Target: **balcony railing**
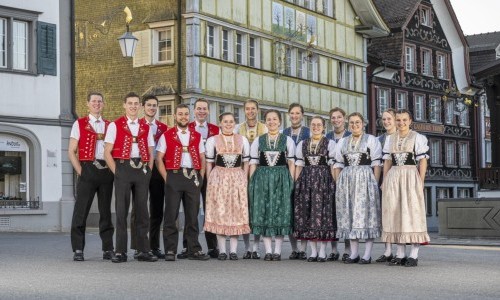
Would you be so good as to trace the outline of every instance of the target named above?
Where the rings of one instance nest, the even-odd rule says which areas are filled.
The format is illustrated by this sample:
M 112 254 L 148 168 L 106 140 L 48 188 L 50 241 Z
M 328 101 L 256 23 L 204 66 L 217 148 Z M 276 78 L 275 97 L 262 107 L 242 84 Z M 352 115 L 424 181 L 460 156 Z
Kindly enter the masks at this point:
M 498 190 L 500 189 L 500 168 L 485 168 L 483 169 L 479 169 L 478 171 L 479 183 L 479 188 L 481 189 Z
M 38 197 L 33 199 L 28 200 L 16 199 L 0 199 L 0 209 L 41 209 L 42 207 L 42 203 L 39 199 Z

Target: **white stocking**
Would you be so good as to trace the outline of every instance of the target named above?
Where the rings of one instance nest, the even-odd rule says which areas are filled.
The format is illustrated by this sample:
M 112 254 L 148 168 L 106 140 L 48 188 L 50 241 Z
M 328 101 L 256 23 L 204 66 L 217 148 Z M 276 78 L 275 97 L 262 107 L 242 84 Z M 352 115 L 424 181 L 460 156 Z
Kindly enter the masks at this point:
M 414 243 L 411 245 L 410 256 L 412 258 L 417 259 L 418 257 L 418 255 L 420 244 L 416 243 Z
M 300 240 L 299 248 L 299 252 L 305 252 L 306 250 L 307 244 L 307 240 Z
M 404 258 L 405 256 L 406 249 L 406 245 L 404 244 L 397 244 L 397 252 L 396 257 L 399 258 Z
M 234 236 L 230 236 L 230 253 L 237 253 L 238 237 L 238 235 L 232 235 Z
M 274 253 L 277 254 L 281 254 L 282 244 L 283 244 L 284 236 L 280 235 L 282 236 L 275 236 L 275 249 Z
M 224 235 L 217 235 L 217 239 L 219 251 L 221 253 L 226 253 L 226 236 Z
M 374 239 L 366 239 L 365 242 L 365 252 L 363 258 L 363 259 L 368 261 L 371 257 L 372 250 L 374 242 Z
M 262 238 L 264 245 L 266 254 L 271 253 L 272 253 L 272 238 L 270 237 L 264 237 Z
M 311 249 L 311 253 L 310 257 L 317 257 L 318 253 L 317 252 L 317 241 L 309 241 L 309 245 Z
M 353 259 L 357 258 L 359 255 L 359 240 L 357 239 L 354 239 L 350 240 L 350 258 Z M 347 240 L 346 241 L 347 243 Z
M 322 241 L 317 243 L 319 243 L 319 254 L 318 256 L 322 258 L 326 258 L 326 248 L 327 242 Z
M 384 254 L 387 258 L 388 257 L 391 255 L 392 252 L 391 245 L 392 247 L 391 243 L 385 243 L 385 250 Z

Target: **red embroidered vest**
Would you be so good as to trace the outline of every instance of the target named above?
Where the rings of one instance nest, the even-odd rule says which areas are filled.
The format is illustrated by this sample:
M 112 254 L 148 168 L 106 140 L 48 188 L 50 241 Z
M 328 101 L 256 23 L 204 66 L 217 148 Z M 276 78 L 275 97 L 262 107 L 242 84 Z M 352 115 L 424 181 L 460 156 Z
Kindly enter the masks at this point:
M 120 159 L 130 159 L 130 156 L 134 137 L 130 131 L 127 124 L 127 118 L 123 116 L 114 121 L 116 128 L 116 137 L 113 149 L 111 153 L 113 158 Z M 144 122 L 143 123 L 139 122 L 139 129 L 137 137 L 135 139 L 137 142 L 142 162 L 148 162 L 150 159 L 149 153 L 148 142 L 149 125 Z
M 108 126 L 110 122 L 103 119 L 105 126 L 105 130 L 103 134 L 99 133 L 96 133 L 89 121 L 89 115 L 78 119 L 79 130 L 80 132 L 80 137 L 78 143 L 78 156 L 80 161 L 91 161 L 95 160 L 95 152 L 96 144 L 97 140 L 103 140 Z
M 177 135 L 177 127 L 173 127 L 168 130 L 164 133 L 167 149 L 163 159 L 164 159 L 165 168 L 168 170 L 176 170 L 181 168 L 181 161 L 183 150 L 183 146 Z M 187 147 L 193 163 L 193 168 L 199 170 L 201 169 L 201 162 L 199 150 L 199 146 L 201 139 L 201 135 L 194 130 L 190 130 L 189 144 Z
M 208 132 L 207 139 L 211 137 L 219 134 L 219 127 L 213 124 L 206 122 L 208 128 Z M 196 122 L 194 121 L 188 124 L 189 131 L 196 131 Z
M 155 120 L 157 127 L 157 131 L 155 135 L 154 136 L 155 145 L 157 144 L 159 139 L 162 135 L 162 134 L 168 130 L 168 126 L 165 124 L 157 120 Z M 147 124 L 147 122 L 145 118 L 141 118 L 139 122 Z

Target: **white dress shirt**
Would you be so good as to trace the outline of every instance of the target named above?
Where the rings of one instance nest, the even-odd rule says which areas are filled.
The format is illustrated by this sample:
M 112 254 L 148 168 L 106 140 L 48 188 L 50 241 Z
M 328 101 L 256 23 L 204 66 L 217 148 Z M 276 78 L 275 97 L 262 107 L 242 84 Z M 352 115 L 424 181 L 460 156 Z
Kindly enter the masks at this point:
M 116 126 L 115 122 L 111 122 L 108 128 L 104 142 L 107 143 L 114 144 L 116 140 Z M 127 124 L 130 131 L 133 136 L 137 136 L 139 129 L 139 119 L 132 120 L 127 117 Z M 130 158 L 140 158 L 140 153 L 138 143 L 132 143 Z M 148 134 L 147 142 L 149 147 L 155 147 L 154 138 L 150 127 Z
M 89 114 L 89 123 L 93 129 L 96 133 L 105 134 L 105 123 L 101 116 L 97 118 L 91 114 Z M 104 160 L 104 140 L 97 140 L 95 147 L 95 159 Z M 73 125 L 71 130 L 70 137 L 78 141 L 80 138 L 80 133 L 79 124 L 76 120 Z
M 177 134 L 182 146 L 189 146 L 190 131 L 187 128 L 184 130 L 177 128 Z M 193 166 L 192 160 L 191 156 L 189 152 L 183 152 L 181 159 L 181 168 L 192 168 Z M 167 149 L 166 138 L 165 140 L 165 135 L 162 135 L 159 140 L 156 149 L 159 152 L 166 153 Z M 205 153 L 205 148 L 202 138 L 200 141 L 198 148 L 200 153 Z

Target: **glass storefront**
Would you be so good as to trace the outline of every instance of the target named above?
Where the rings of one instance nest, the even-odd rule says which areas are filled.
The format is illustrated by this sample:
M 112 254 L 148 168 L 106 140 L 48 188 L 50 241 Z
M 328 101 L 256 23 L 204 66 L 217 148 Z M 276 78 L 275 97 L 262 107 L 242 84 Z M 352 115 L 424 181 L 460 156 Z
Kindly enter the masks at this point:
M 2 207 L 22 207 L 27 206 L 30 198 L 29 191 L 29 167 L 29 147 L 25 140 L 16 136 L 4 134 L 0 134 L 0 203 Z

